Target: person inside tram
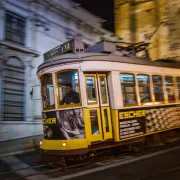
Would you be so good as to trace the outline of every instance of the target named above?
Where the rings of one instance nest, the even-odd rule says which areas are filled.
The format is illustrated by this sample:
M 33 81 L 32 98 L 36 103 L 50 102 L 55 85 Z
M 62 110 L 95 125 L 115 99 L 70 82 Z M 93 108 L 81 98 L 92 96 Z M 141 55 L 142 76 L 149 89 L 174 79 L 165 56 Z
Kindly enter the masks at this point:
M 68 83 L 67 85 L 66 83 L 66 93 L 62 100 L 60 102 L 61 105 L 70 104 L 76 103 L 80 103 L 79 93 L 78 93 L 72 89 L 72 85 Z
M 155 100 L 156 102 L 160 102 L 164 101 L 164 94 L 161 87 L 155 86 L 154 87 L 154 92 Z
M 167 91 L 168 101 L 174 101 L 175 99 L 175 95 L 171 93 L 171 89 L 169 88 L 167 88 L 166 91 Z

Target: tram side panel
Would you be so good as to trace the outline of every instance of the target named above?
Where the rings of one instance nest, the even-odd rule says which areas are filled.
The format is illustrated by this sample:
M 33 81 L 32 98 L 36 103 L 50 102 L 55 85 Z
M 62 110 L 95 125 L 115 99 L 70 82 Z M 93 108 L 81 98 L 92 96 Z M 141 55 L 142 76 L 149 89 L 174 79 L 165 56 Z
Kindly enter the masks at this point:
M 179 104 L 159 105 L 155 105 L 147 107 L 141 106 L 137 107 L 137 103 L 133 108 L 133 106 L 129 107 L 128 106 L 124 108 L 123 99 L 122 87 L 121 86 L 122 83 L 119 83 L 119 72 L 112 71 L 109 76 L 109 90 L 112 113 L 112 119 L 113 131 L 114 141 L 118 142 L 119 141 L 123 141 L 152 134 L 178 128 L 180 127 L 180 114 L 179 110 L 180 110 Z M 136 83 L 135 83 L 130 86 L 135 87 L 137 87 Z M 137 93 L 139 91 L 133 91 Z
M 121 141 L 125 140 L 139 137 L 147 135 L 165 131 L 173 129 L 178 128 L 180 127 L 180 109 L 179 105 L 168 105 L 166 106 L 161 106 L 145 107 L 122 109 L 117 110 L 118 118 L 119 139 Z
M 82 108 L 78 108 L 74 109 L 70 109 L 57 111 L 45 112 L 42 113 L 43 118 L 44 138 L 42 148 L 49 150 L 71 150 L 76 149 L 87 148 L 87 143 L 85 129 L 84 117 Z
M 119 72 L 115 71 L 111 71 L 108 76 L 108 85 L 109 95 L 111 111 L 112 116 L 111 123 L 112 121 L 113 138 L 115 142 L 118 142 L 120 140 L 119 135 L 119 120 L 117 107 L 123 107 L 123 100 L 121 91 L 121 87 L 119 81 Z

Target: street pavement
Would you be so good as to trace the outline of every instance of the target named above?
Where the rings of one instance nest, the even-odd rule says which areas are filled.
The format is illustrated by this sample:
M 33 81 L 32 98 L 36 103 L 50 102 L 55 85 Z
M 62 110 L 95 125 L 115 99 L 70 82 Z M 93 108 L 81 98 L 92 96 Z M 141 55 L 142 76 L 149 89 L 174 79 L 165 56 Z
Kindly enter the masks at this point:
M 84 175 L 79 176 L 75 177 L 74 175 L 68 176 L 72 178 L 70 179 L 77 180 L 85 180 L 83 179 L 90 180 L 96 180 L 100 179 L 107 180 L 150 180 L 179 180 L 180 178 L 180 160 L 179 156 L 180 152 L 180 145 L 178 148 L 171 151 L 167 151 L 165 154 L 161 150 L 162 154 L 156 155 L 155 153 L 150 154 L 150 156 L 146 155 L 140 156 L 140 158 L 136 161 L 134 157 L 129 157 L 129 159 L 125 160 L 121 163 L 117 163 L 117 161 L 111 162 L 108 163 L 110 164 L 105 164 L 103 168 L 99 169 L 99 171 L 95 171 L 91 173 L 85 172 L 84 171 Z M 134 161 L 130 161 L 130 159 L 134 159 Z M 112 163 L 116 163 L 116 165 L 114 164 Z
M 95 162 L 91 164 L 80 167 L 69 169 L 65 172 L 58 171 L 41 174 L 34 176 L 23 177 L 29 174 L 34 174 L 44 172 L 46 169 L 40 166 L 41 165 L 39 151 L 29 152 L 29 153 L 13 156 L 9 156 L 0 158 L 0 173 L 7 171 L 14 170 L 12 173 L 8 173 L 5 175 L 0 174 L 0 180 L 14 179 L 25 180 L 47 180 L 65 180 L 63 179 L 84 180 L 97 180 L 101 179 L 106 180 L 165 180 L 180 180 L 180 160 L 179 156 L 180 152 L 180 142 L 176 142 L 178 143 L 174 143 L 157 147 L 150 148 L 136 153 L 129 153 L 123 156 L 119 157 L 118 156 L 111 159 L 99 162 Z M 16 170 L 25 168 L 20 171 Z

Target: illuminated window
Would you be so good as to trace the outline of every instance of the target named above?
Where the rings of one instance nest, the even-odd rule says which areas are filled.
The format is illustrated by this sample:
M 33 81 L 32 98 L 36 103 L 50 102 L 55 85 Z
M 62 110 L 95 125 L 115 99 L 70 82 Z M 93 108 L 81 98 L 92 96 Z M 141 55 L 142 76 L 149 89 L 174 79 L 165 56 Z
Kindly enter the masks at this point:
M 101 96 L 102 104 L 106 104 L 107 102 L 107 98 L 106 85 L 106 80 L 105 76 L 99 76 L 100 88 L 100 92 Z
M 90 117 L 91 127 L 91 131 L 92 135 L 95 135 L 100 133 L 99 130 L 98 119 L 98 115 L 97 110 L 90 110 Z
M 167 93 L 168 101 L 170 102 L 174 102 L 175 100 L 175 91 L 174 87 L 173 78 L 172 76 L 165 76 L 166 91 Z
M 87 99 L 88 104 L 96 104 L 97 102 L 96 86 L 96 80 L 95 76 L 91 75 L 93 76 L 86 76 L 86 85 Z
M 163 90 L 162 77 L 158 75 L 153 75 L 152 77 L 153 85 L 153 89 L 156 103 L 157 102 L 163 102 L 164 100 L 164 94 Z
M 145 103 L 153 101 L 151 99 L 150 91 L 150 87 L 149 76 L 147 75 L 137 75 L 138 84 L 139 90 L 139 94 L 141 103 Z
M 135 79 L 133 74 L 120 74 L 120 79 L 122 92 L 123 98 L 123 102 L 125 106 L 132 105 L 136 105 L 137 103 L 136 96 L 135 83 Z
M 79 87 L 79 83 L 78 72 L 77 70 L 73 70 L 71 71 L 67 71 L 61 72 L 57 74 L 57 79 L 58 87 L 59 93 L 58 91 L 59 99 L 59 104 L 62 105 L 69 105 L 76 104 L 78 106 L 80 102 Z
M 43 108 L 45 110 L 54 109 L 55 107 L 54 92 L 53 84 L 52 79 L 52 74 L 45 74 L 40 78 L 41 80 L 41 93 Z

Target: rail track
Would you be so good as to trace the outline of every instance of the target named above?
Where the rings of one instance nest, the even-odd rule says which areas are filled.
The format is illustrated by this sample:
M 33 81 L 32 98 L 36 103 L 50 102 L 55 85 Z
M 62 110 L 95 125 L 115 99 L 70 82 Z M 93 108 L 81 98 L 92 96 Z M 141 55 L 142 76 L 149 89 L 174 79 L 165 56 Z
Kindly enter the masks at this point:
M 125 153 L 121 154 L 117 155 L 119 156 L 111 155 L 112 156 L 108 155 L 102 156 L 95 158 L 91 158 L 85 161 L 68 162 L 66 163 L 63 159 L 59 161 L 53 162 L 46 164 L 42 164 L 25 168 L 18 169 L 10 171 L 8 171 L 0 173 L 0 180 L 15 180 L 26 179 L 26 178 L 35 176 L 40 175 L 47 175 L 54 172 L 65 172 L 69 169 L 71 169 L 83 167 L 93 163 L 101 162 L 109 160 L 113 160 L 116 156 L 116 158 L 120 158 L 125 156 L 129 154 L 128 153 Z M 26 171 L 27 175 L 23 175 L 18 172 L 23 172 L 21 171 Z M 33 170 L 37 170 L 35 171 L 33 173 Z M 38 173 L 37 171 L 38 169 Z M 14 177 L 11 177 L 12 176 Z
M 133 149 L 133 151 L 124 152 L 120 152 L 113 154 L 109 151 L 103 152 L 105 153 L 100 154 L 96 157 L 92 157 L 87 160 L 65 162 L 64 158 L 55 162 L 45 163 L 47 164 L 41 164 L 34 166 L 27 167 L 9 171 L 4 172 L 0 173 L 0 180 L 22 180 L 29 179 L 29 177 L 33 177 L 39 175 L 49 175 L 50 173 L 57 172 L 65 172 L 69 169 L 73 169 L 77 168 L 84 167 L 93 163 L 99 163 L 105 161 L 103 162 L 110 160 L 123 158 L 129 156 L 133 154 L 134 155 L 138 152 L 142 150 L 142 148 L 145 152 L 151 147 L 146 147 L 147 149 L 140 147 L 139 146 L 139 150 L 138 147 L 135 149 Z M 180 140 L 179 138 L 171 142 L 162 143 L 158 145 L 152 145 L 151 148 L 157 147 L 159 148 L 163 146 L 161 145 L 167 145 L 180 142 Z M 22 173 L 19 172 L 24 172 Z

